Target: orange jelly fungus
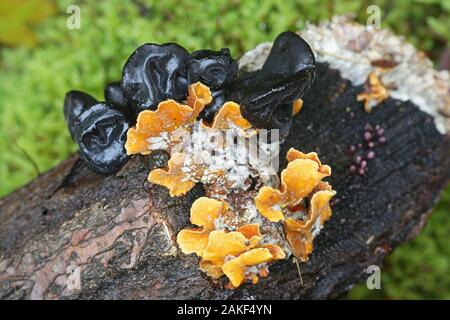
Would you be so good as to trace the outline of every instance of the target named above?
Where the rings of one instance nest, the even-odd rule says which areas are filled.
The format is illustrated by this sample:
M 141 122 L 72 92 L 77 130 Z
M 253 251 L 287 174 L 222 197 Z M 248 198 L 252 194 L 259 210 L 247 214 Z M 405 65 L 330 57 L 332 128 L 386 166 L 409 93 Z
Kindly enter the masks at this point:
M 248 271 L 248 268 L 272 261 L 284 259 L 286 256 L 285 252 L 278 246 L 268 244 L 245 252 L 236 257 L 229 260 L 223 265 L 222 269 L 224 273 L 229 279 L 233 287 L 239 287 L 247 277 L 252 283 L 256 284 L 261 276 L 263 278 L 268 276 L 268 269 L 265 267 L 261 267 L 257 273 Z
M 265 186 L 261 188 L 255 200 L 256 207 L 264 217 L 273 222 L 284 221 L 284 228 L 288 242 L 294 255 L 302 261 L 307 261 L 309 255 L 312 251 L 312 243 L 315 236 L 323 225 L 331 216 L 331 209 L 328 201 L 336 194 L 327 183 L 320 181 L 324 178 L 332 174 L 329 166 L 321 164 L 317 154 L 313 152 L 306 154 L 291 148 L 287 153 L 288 167 L 281 172 L 281 184 L 279 189 Z M 289 216 L 296 214 L 302 214 L 302 219 L 295 219 Z
M 228 206 L 225 202 L 205 197 L 201 197 L 193 203 L 190 212 L 190 219 L 191 223 L 199 227 L 194 229 L 182 229 L 177 236 L 177 241 L 182 252 L 186 254 L 195 253 L 200 256 L 202 255 L 204 249 L 208 243 L 209 233 L 215 229 L 214 221 L 228 210 Z
M 168 168 L 164 169 L 155 169 L 151 171 L 148 177 L 148 180 L 153 183 L 164 186 L 168 188 L 171 196 L 180 196 L 185 194 L 195 186 L 194 178 L 200 178 L 203 173 L 203 169 L 202 165 L 196 166 L 195 173 L 190 177 L 184 172 L 182 171 L 184 155 L 180 153 L 173 153 L 168 164 Z M 244 130 L 251 128 L 251 124 L 246 119 L 242 117 L 239 105 L 233 102 L 226 102 L 217 113 L 212 124 L 211 128 L 216 129 L 228 129 L 233 126 L 236 126 Z M 199 110 L 203 108 L 202 104 L 200 108 L 194 104 L 198 103 L 199 99 L 190 99 L 195 102 L 190 102 L 188 97 L 188 104 L 194 105 L 193 109 Z M 202 86 L 202 90 L 206 91 L 207 87 Z M 190 92 L 189 97 L 194 96 Z M 202 93 L 206 96 L 208 93 Z M 193 90 L 191 86 L 191 91 Z
M 285 208 L 294 207 L 300 203 L 304 198 L 308 196 L 323 178 L 331 175 L 331 168 L 326 165 L 322 165 L 316 153 L 313 152 L 306 154 L 291 148 L 288 152 L 286 157 L 289 163 L 286 169 L 281 172 L 281 184 L 279 189 L 265 186 L 260 189 L 259 193 L 255 199 L 256 206 L 263 216 L 273 222 L 277 222 L 284 219 L 283 211 Z
M 389 97 L 389 92 L 383 85 L 379 78 L 374 72 L 369 74 L 368 84 L 366 86 L 368 90 L 357 95 L 357 101 L 364 101 L 364 108 L 366 112 L 370 112 L 373 106 L 375 106 L 380 103 L 381 103 Z
M 171 197 L 180 196 L 185 194 L 195 186 L 195 182 L 187 179 L 185 174 L 182 170 L 184 155 L 181 153 L 173 153 L 168 163 L 168 169 L 155 169 L 150 172 L 148 177 L 148 181 L 156 184 L 161 185 L 169 189 L 169 193 Z
M 198 226 L 199 228 L 181 230 L 177 236 L 177 241 L 182 252 L 186 254 L 194 253 L 201 257 L 200 264 L 200 268 L 209 275 L 214 278 L 218 278 L 225 274 L 230 280 L 234 287 L 239 286 L 243 281 L 246 268 L 250 266 L 255 266 L 264 262 L 274 261 L 285 257 L 284 251 L 276 245 L 260 245 L 262 238 L 259 224 L 248 224 L 238 227 L 235 231 L 215 230 L 215 221 L 229 210 L 226 202 L 206 197 L 201 197 L 194 202 L 191 208 L 191 223 Z M 224 270 L 226 264 L 236 258 L 240 259 L 230 265 Z M 256 275 L 252 275 L 254 280 Z M 263 274 L 268 273 L 265 270 Z
M 187 106 L 171 99 L 161 102 L 158 106 L 156 110 L 145 110 L 139 113 L 135 127 L 128 130 L 127 139 L 125 146 L 128 155 L 135 154 L 142 154 L 146 155 L 151 153 L 149 138 L 156 138 L 165 132 L 171 132 L 180 127 L 186 124 L 191 123 L 195 120 L 204 107 L 212 101 L 212 97 L 210 88 L 198 82 L 189 86 L 188 93 Z
M 298 99 L 293 102 L 293 111 L 292 115 L 294 115 L 298 114 L 301 110 L 303 106 L 303 101 L 302 99 Z
M 211 277 L 217 279 L 225 275 L 230 281 L 227 287 L 236 288 L 246 281 L 254 283 L 269 275 L 268 263 L 286 258 L 286 253 L 278 244 L 287 244 L 291 252 L 301 261 L 306 261 L 313 248 L 313 241 L 323 225 L 331 216 L 330 200 L 335 194 L 330 185 L 321 180 L 331 175 L 330 167 L 321 163 L 316 153 L 303 153 L 291 148 L 287 153 L 288 167 L 281 172 L 281 182 L 279 188 L 264 186 L 259 189 L 254 205 L 260 214 L 271 222 L 283 222 L 285 237 L 278 238 L 271 227 L 264 223 L 263 234 L 259 223 L 248 223 L 252 220 L 240 220 L 240 208 L 235 206 L 231 209 L 226 201 L 207 197 L 200 197 L 192 205 L 190 212 L 190 221 L 195 227 L 182 229 L 177 236 L 177 243 L 184 254 L 195 254 L 200 257 L 199 267 Z M 226 181 L 225 172 L 221 170 L 213 171 L 204 164 L 192 166 L 192 155 L 175 152 L 174 144 L 179 138 L 192 131 L 200 113 L 212 100 L 211 90 L 199 82 L 189 86 L 187 99 L 185 104 L 170 100 L 162 101 L 154 111 L 148 110 L 142 111 L 138 116 L 136 126 L 128 131 L 126 149 L 128 154 L 150 154 L 155 146 L 161 146 L 172 153 L 167 168 L 154 169 L 149 173 L 148 181 L 166 187 L 172 197 L 184 195 L 196 185 L 204 176 L 208 176 L 207 186 L 212 191 L 215 181 Z M 241 129 L 244 136 L 255 134 L 250 123 L 242 116 L 239 105 L 233 102 L 226 102 L 219 110 L 211 124 L 206 124 L 199 120 L 202 129 Z M 303 101 L 299 99 L 293 102 L 293 116 L 302 109 Z M 210 195 L 228 198 L 226 194 L 214 192 Z M 233 224 L 223 224 L 232 216 Z M 185 162 L 190 170 L 185 170 Z
M 307 261 L 309 255 L 313 249 L 313 240 L 324 224 L 331 216 L 332 212 L 329 202 L 336 192 L 331 189 L 328 184 L 324 183 L 324 190 L 319 190 L 311 196 L 309 208 L 305 220 L 297 220 L 292 218 L 288 218 L 285 220 L 284 227 L 286 237 L 295 256 L 303 262 Z
M 239 105 L 233 102 L 226 102 L 221 108 L 216 115 L 213 122 L 212 128 L 219 129 L 226 129 L 230 128 L 230 124 L 233 124 L 245 130 L 251 128 L 251 125 L 241 114 Z

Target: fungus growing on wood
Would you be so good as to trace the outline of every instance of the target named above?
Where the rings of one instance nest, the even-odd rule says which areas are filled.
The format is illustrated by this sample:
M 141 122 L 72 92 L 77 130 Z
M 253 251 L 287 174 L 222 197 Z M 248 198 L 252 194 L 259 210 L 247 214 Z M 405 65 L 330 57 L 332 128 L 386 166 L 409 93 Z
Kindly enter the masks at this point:
M 247 279 L 254 283 L 269 274 L 268 263 L 285 258 L 287 253 L 305 251 L 294 246 L 298 242 L 302 242 L 305 235 L 321 214 L 313 210 L 304 226 L 295 225 L 294 221 L 287 220 L 289 234 L 282 235 L 273 222 L 285 219 L 283 210 L 298 209 L 318 188 L 323 178 L 331 174 L 331 168 L 321 164 L 316 153 L 305 154 L 292 149 L 286 154 L 290 165 L 281 174 L 281 186 L 279 190 L 271 187 L 279 183 L 275 168 L 264 162 L 275 156 L 265 149 L 272 143 L 262 138 L 264 147 L 244 164 L 225 156 L 248 152 L 245 145 L 264 134 L 263 129 L 280 129 L 280 137 L 286 136 L 292 121 L 292 117 L 300 111 L 303 105 L 302 96 L 314 80 L 315 73 L 314 56 L 307 43 L 294 33 L 287 32 L 279 36 L 261 72 L 235 81 L 235 64 L 225 49 L 219 52 L 202 51 L 194 54 L 188 59 L 188 82 L 201 80 L 206 84 L 197 82 L 187 87 L 187 97 L 184 102 L 180 91 L 176 91 L 178 98 L 173 98 L 169 87 L 158 90 L 144 85 L 142 93 L 137 92 L 129 85 L 124 92 L 129 101 L 138 100 L 140 107 L 146 109 L 139 113 L 135 126 L 128 131 L 125 147 L 128 155 L 139 154 L 148 155 L 154 150 L 166 150 L 171 155 L 166 168 L 158 168 L 151 171 L 148 177 L 149 182 L 166 187 L 172 197 L 185 195 L 198 182 L 203 183 L 207 196 L 196 199 L 191 208 L 191 223 L 198 227 L 182 229 L 176 237 L 182 253 L 194 254 L 200 257 L 199 268 L 215 279 L 226 275 L 235 289 Z M 146 58 L 154 59 L 153 53 L 160 51 L 178 61 L 177 69 L 181 67 L 184 56 L 178 47 L 142 46 L 144 51 L 135 53 L 140 67 Z M 211 134 L 230 129 L 233 139 L 211 139 Z M 209 73 L 216 69 L 221 71 L 222 79 Z M 139 84 L 142 70 L 138 70 L 135 81 Z M 292 249 L 286 248 L 286 238 L 290 242 Z M 234 198 L 238 189 L 241 201 Z M 205 107 L 209 107 L 208 114 L 201 113 Z M 131 57 L 127 65 L 135 63 Z M 139 100 L 148 96 L 148 102 Z M 313 235 L 306 239 L 312 242 Z
M 255 200 L 256 206 L 259 211 L 264 217 L 273 222 L 283 221 L 284 229 L 288 243 L 292 252 L 296 258 L 303 262 L 307 261 L 309 255 L 312 251 L 313 247 L 312 243 L 315 237 L 319 232 L 323 225 L 331 216 L 330 200 L 335 194 L 330 185 L 322 181 L 322 179 L 332 174 L 329 166 L 321 164 L 317 154 L 313 152 L 306 154 L 291 148 L 287 153 L 288 167 L 281 172 L 281 184 L 279 189 L 265 186 L 261 188 Z
M 249 268 L 257 266 L 264 263 L 281 259 L 284 259 L 285 255 L 284 252 L 277 247 L 274 246 L 272 251 L 267 247 L 252 249 L 239 255 L 238 257 L 230 259 L 223 265 L 222 269 L 226 276 L 229 278 L 231 283 L 234 287 L 238 287 L 242 284 L 246 277 L 250 278 L 253 284 L 258 283 L 258 276 L 263 277 L 267 276 L 268 274 L 264 268 L 260 271 L 252 270 L 249 271 Z
M 230 174 L 230 170 L 236 170 L 236 167 L 227 165 L 225 162 L 213 165 L 208 164 L 208 159 L 197 160 L 202 156 L 196 153 L 194 149 L 183 153 L 172 153 L 171 159 L 169 160 L 168 167 L 164 169 L 158 168 L 151 171 L 148 177 L 150 182 L 164 186 L 168 188 L 171 196 L 180 196 L 186 193 L 194 186 L 196 182 L 203 182 L 209 184 L 213 184 L 219 181 L 222 186 L 227 187 L 234 186 L 230 178 L 240 176 L 235 174 Z M 238 129 L 243 138 L 256 134 L 251 125 L 241 114 L 239 105 L 233 102 L 226 102 L 218 111 L 213 121 L 211 126 L 200 121 L 194 122 L 188 121 L 187 133 L 191 133 L 193 138 L 197 138 L 201 141 L 192 141 L 195 143 L 204 143 L 209 144 L 214 143 L 214 148 L 215 152 L 224 154 L 236 146 L 233 141 L 231 146 L 222 141 L 211 142 L 208 135 L 211 129 L 216 130 Z M 204 102 L 208 100 L 198 98 L 202 93 L 204 97 L 209 97 L 206 86 L 198 86 L 196 90 L 191 90 L 188 100 L 188 105 L 193 106 L 192 110 L 201 110 L 204 106 Z M 176 140 L 171 132 L 167 133 L 164 132 L 159 135 L 166 134 L 165 140 L 170 141 Z M 238 180 L 245 180 L 249 175 L 247 167 Z M 150 143 L 152 139 L 148 138 L 145 143 Z M 243 184 L 241 181 L 235 184 Z
M 288 152 L 286 157 L 289 163 L 286 169 L 281 172 L 281 184 L 279 189 L 265 186 L 261 188 L 258 195 L 255 200 L 256 206 L 263 216 L 273 222 L 277 222 L 285 218 L 284 212 L 288 212 L 300 204 L 305 197 L 309 196 L 323 178 L 331 175 L 331 168 L 326 165 L 322 165 L 316 153 L 313 152 L 306 154 L 291 148 Z
M 294 255 L 303 262 L 307 261 L 309 255 L 313 249 L 313 241 L 320 231 L 326 221 L 330 218 L 332 213 L 330 205 L 331 198 L 336 194 L 327 183 L 320 182 L 316 190 L 310 197 L 308 210 L 306 214 L 302 219 L 286 218 L 284 225 L 286 236 Z
M 201 197 L 194 202 L 191 208 L 190 219 L 191 223 L 199 227 L 194 229 L 185 229 L 181 230 L 176 238 L 182 252 L 186 254 L 194 253 L 201 255 L 208 242 L 209 233 L 215 229 L 214 221 L 224 213 L 228 209 L 228 205 L 225 202 L 205 197 Z
M 285 258 L 285 253 L 278 245 L 272 244 L 259 245 L 263 238 L 261 233 L 259 224 L 246 224 L 239 227 L 234 231 L 220 230 L 216 229 L 216 221 L 229 210 L 228 204 L 226 202 L 205 197 L 201 197 L 194 202 L 191 208 L 191 223 L 196 225 L 200 228 L 181 230 L 177 236 L 177 241 L 183 253 L 188 254 L 194 253 L 200 257 L 200 268 L 210 276 L 216 279 L 225 274 L 230 280 L 234 287 L 238 287 L 244 280 L 244 275 L 247 267 L 253 266 Z M 264 271 L 260 274 L 267 275 L 269 270 L 264 265 Z M 257 275 L 253 273 L 252 277 L 253 281 Z
M 125 146 L 128 155 L 139 153 L 146 155 L 151 153 L 151 138 L 155 138 L 159 137 L 163 134 L 169 133 L 182 126 L 193 122 L 206 105 L 211 102 L 212 98 L 209 88 L 199 82 L 189 86 L 188 92 L 187 105 L 183 104 L 171 99 L 160 102 L 156 110 L 145 110 L 139 113 L 135 127 L 128 130 L 127 139 Z
M 186 178 L 186 174 L 182 170 L 183 163 L 184 159 L 184 155 L 181 153 L 173 153 L 171 157 L 168 162 L 168 169 L 157 169 L 153 170 L 149 173 L 148 180 L 149 181 L 156 184 L 161 185 L 169 189 L 169 193 L 172 197 L 184 195 L 195 186 L 195 182 L 192 181 Z
M 364 108 L 366 112 L 371 112 L 372 108 L 377 105 L 381 103 L 389 97 L 389 93 L 388 89 L 384 86 L 375 72 L 371 72 L 369 76 L 365 86 L 367 91 L 360 93 L 357 97 L 357 101 L 364 101 Z

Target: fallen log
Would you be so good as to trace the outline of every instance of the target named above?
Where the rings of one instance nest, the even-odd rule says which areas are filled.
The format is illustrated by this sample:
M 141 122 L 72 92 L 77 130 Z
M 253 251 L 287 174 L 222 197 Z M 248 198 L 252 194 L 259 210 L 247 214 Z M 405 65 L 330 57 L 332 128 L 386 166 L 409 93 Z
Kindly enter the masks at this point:
M 384 258 L 392 249 L 419 233 L 450 176 L 450 140 L 446 131 L 449 126 L 446 112 L 425 99 L 427 109 L 399 96 L 386 99 L 368 113 L 356 96 L 368 89 L 345 72 L 345 68 L 357 67 L 358 62 L 325 52 L 312 41 L 313 48 L 320 57 L 315 84 L 304 98 L 304 106 L 300 114 L 296 116 L 289 136 L 283 145 L 282 157 L 290 147 L 307 152 L 316 150 L 323 162 L 332 166 L 333 174 L 329 180 L 338 193 L 333 203 L 333 216 L 314 242 L 315 248 L 308 262 L 301 265 L 303 284 L 299 281 L 298 268 L 289 260 L 274 263 L 268 277 L 255 285 L 247 284 L 235 290 L 227 289 L 225 280 L 213 282 L 199 269 L 196 255 L 185 255 L 180 252 L 175 240 L 176 234 L 189 224 L 189 209 L 193 201 L 204 193 L 199 184 L 185 196 L 172 199 L 165 188 L 145 182 L 150 169 L 165 166 L 168 157 L 162 153 L 154 153 L 149 157 L 135 156 L 116 175 L 104 176 L 95 174 L 75 155 L 27 185 L 0 200 L 0 298 L 7 299 L 297 299 L 336 298 L 368 275 L 365 270 L 370 265 L 381 265 Z M 386 141 L 370 149 L 375 155 L 369 159 L 367 172 L 359 175 L 352 166 L 356 158 L 348 150 L 365 148 L 365 128 L 378 125 Z M 264 44 L 246 54 L 239 63 L 242 70 L 259 68 L 270 48 L 270 44 Z M 345 22 L 336 21 L 344 28 L 349 28 Z M 365 50 L 357 47 L 355 53 Z

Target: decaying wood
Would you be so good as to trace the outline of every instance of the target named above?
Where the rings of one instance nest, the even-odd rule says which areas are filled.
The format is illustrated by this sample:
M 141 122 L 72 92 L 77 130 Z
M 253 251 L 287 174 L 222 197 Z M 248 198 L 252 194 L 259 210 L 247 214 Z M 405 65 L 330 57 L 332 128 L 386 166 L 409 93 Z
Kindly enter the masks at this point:
M 355 97 L 365 88 L 353 86 L 325 64 L 320 64 L 315 84 L 304 100 L 303 110 L 295 118 L 293 128 L 283 147 L 283 156 L 291 146 L 306 152 L 317 151 L 323 163 L 331 165 L 334 174 L 329 180 L 338 193 L 333 205 L 333 216 L 314 243 L 315 249 L 309 261 L 301 266 L 304 286 L 300 285 L 296 266 L 290 261 L 278 262 L 271 267 L 270 276 L 256 285 L 246 284 L 235 290 L 226 289 L 224 281 L 213 282 L 198 269 L 198 259 L 193 255 L 182 255 L 174 239 L 178 231 L 189 224 L 189 208 L 193 201 L 204 193 L 200 184 L 184 197 L 170 198 L 166 189 L 145 182 L 150 168 L 163 167 L 168 158 L 160 152 L 148 157 L 135 156 L 118 174 L 105 177 L 92 173 L 76 155 L 22 188 L 0 200 L 0 297 L 11 299 L 25 298 L 38 299 L 66 298 L 147 299 L 214 299 L 263 298 L 267 299 L 328 298 L 337 297 L 367 275 L 364 268 L 373 264 L 381 265 L 384 258 L 392 249 L 418 233 L 426 222 L 429 213 L 450 176 L 450 139 L 436 130 L 433 119 L 411 103 L 389 99 L 368 114 Z M 352 158 L 347 152 L 349 147 L 363 142 L 364 126 L 380 124 L 385 130 L 386 144 L 375 147 L 376 158 L 370 161 L 368 173 L 363 177 L 348 174 Z M 82 282 L 77 283 L 78 274 Z

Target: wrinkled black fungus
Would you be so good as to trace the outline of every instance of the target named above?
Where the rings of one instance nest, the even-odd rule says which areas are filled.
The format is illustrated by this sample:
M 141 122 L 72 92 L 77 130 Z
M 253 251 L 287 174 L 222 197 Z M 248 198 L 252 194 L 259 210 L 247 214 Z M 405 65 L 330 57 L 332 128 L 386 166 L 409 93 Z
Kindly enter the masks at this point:
M 79 124 L 78 119 L 81 113 L 93 105 L 97 103 L 97 100 L 91 96 L 83 92 L 75 90 L 73 90 L 66 93 L 64 100 L 64 105 L 63 110 L 64 114 L 64 118 L 68 126 L 68 129 L 72 139 L 75 139 L 77 129 Z
M 119 81 L 114 81 L 116 82 L 112 82 L 105 86 L 104 93 L 105 100 L 109 103 L 113 104 L 113 105 L 118 107 L 125 108 L 128 106 L 128 101 L 124 95 L 121 86 L 121 82 Z
M 192 84 L 199 81 L 210 88 L 212 95 L 212 102 L 204 108 L 204 109 L 200 114 L 200 118 L 208 122 L 212 122 L 215 114 L 225 102 L 225 93 L 224 88 L 228 86 L 237 76 L 238 72 L 238 64 L 231 56 L 229 48 L 224 48 L 219 51 L 203 50 L 199 50 L 192 53 L 187 60 L 187 64 L 188 84 Z
M 101 174 L 108 174 L 116 172 L 128 159 L 125 148 L 126 134 L 129 128 L 129 124 L 123 113 L 117 110 L 111 105 L 102 102 L 92 106 L 81 114 L 79 118 L 79 129 L 76 138 L 81 158 L 85 160 L 88 167 L 94 171 Z
M 136 113 L 146 109 L 156 109 L 158 103 L 167 99 L 172 99 L 180 101 L 185 99 L 187 92 L 186 60 L 189 54 L 184 48 L 177 44 L 171 43 L 161 45 L 153 44 L 145 44 L 134 51 L 125 64 L 122 73 L 122 88 L 125 96 L 135 109 Z
M 188 83 L 192 84 L 199 81 L 210 88 L 213 91 L 222 89 L 233 81 L 237 75 L 238 71 L 238 63 L 231 57 L 229 48 L 224 48 L 219 51 L 203 50 L 199 50 L 192 53 L 187 60 L 187 65 Z
M 77 143 L 80 155 L 85 161 L 88 167 L 97 173 L 106 174 L 112 173 L 116 171 L 125 163 L 128 158 L 124 147 L 126 139 L 126 133 L 129 127 L 129 121 L 122 111 L 118 110 L 115 106 L 101 102 L 97 102 L 92 96 L 80 91 L 69 91 L 66 95 L 64 101 L 64 115 L 68 128 L 73 140 Z
M 292 32 L 284 32 L 277 37 L 266 61 L 260 70 L 247 74 L 236 81 L 227 89 L 226 100 L 231 100 L 240 104 L 242 114 L 255 128 L 279 129 L 281 137 L 288 134 L 292 121 L 292 102 L 301 97 L 311 86 L 315 77 L 315 61 L 313 52 L 307 43 L 299 36 Z
M 309 88 L 312 75 L 308 69 L 296 74 L 282 77 L 277 75 L 267 74 L 260 72 L 253 73 L 246 78 L 241 80 L 234 85 L 227 96 L 227 100 L 237 101 L 241 106 L 241 113 L 255 128 L 278 129 L 288 133 L 292 115 L 292 102 L 302 96 L 305 91 Z
M 135 110 L 125 96 L 122 89 L 120 81 L 112 82 L 105 86 L 104 95 L 106 102 L 113 105 L 116 109 L 124 113 L 128 120 L 131 124 L 135 124 L 135 121 L 137 117 Z
M 282 75 L 290 75 L 295 74 L 304 70 L 315 66 L 315 59 L 314 54 L 307 42 L 296 33 L 287 31 L 289 32 L 284 32 L 277 36 L 274 42 L 268 57 L 265 62 L 261 70 L 266 71 L 270 73 Z

